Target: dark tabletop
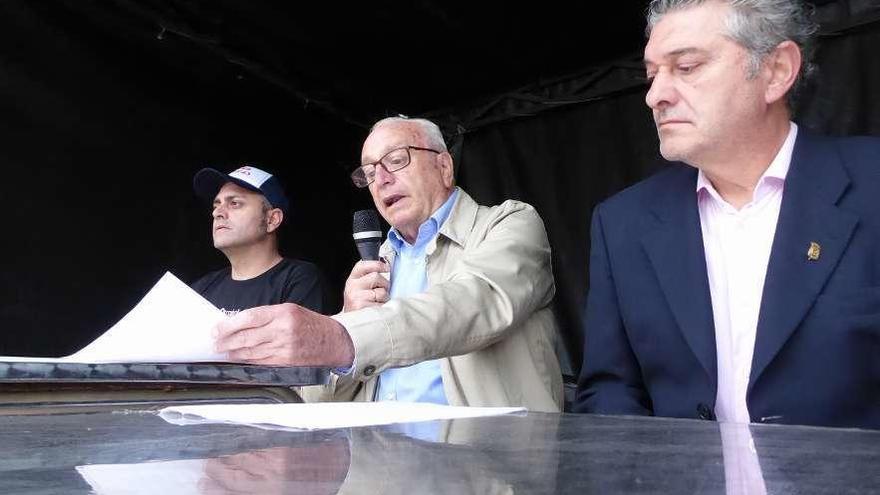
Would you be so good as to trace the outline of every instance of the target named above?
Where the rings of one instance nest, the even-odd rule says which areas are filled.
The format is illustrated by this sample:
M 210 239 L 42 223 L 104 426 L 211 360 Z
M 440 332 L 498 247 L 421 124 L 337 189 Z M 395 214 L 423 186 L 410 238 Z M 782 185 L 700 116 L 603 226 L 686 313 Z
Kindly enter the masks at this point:
M 759 493 L 762 488 L 768 493 L 880 493 L 880 432 L 874 431 L 767 425 L 748 426 L 688 420 L 532 413 L 519 415 L 309 432 L 273 431 L 244 426 L 220 425 L 174 426 L 150 412 L 124 410 L 86 414 L 42 414 L 38 407 L 29 414 L 0 414 L 0 493 L 108 493 L 291 493 L 314 494 L 341 493 L 461 494 L 522 493 Z
M 72 363 L 29 362 L 0 362 L 0 383 L 20 384 L 25 383 L 84 383 L 88 382 L 117 383 L 177 383 L 271 385 L 295 386 L 323 384 L 329 381 L 329 368 L 257 366 L 227 363 L 182 363 L 162 364 L 140 363 L 96 364 Z

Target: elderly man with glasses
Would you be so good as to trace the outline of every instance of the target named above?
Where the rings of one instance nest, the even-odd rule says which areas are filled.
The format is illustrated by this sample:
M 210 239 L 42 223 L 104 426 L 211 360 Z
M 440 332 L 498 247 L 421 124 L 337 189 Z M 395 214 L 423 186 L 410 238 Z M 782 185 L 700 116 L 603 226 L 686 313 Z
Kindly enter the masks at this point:
M 542 221 L 532 206 L 512 200 L 492 207 L 478 205 L 467 193 L 454 185 L 453 162 L 438 127 L 428 120 L 393 117 L 376 122 L 363 146 L 361 164 L 351 175 L 356 187 L 368 187 L 377 208 L 392 228 L 380 250 L 381 261 L 360 261 L 346 282 L 343 313 L 328 318 L 291 303 L 247 310 L 218 325 L 216 348 L 234 360 L 263 364 L 332 366 L 337 370 L 331 385 L 302 393 L 313 400 L 394 400 L 470 406 L 524 406 L 535 411 L 559 411 L 562 404 L 562 379 L 554 347 L 557 329 L 550 307 L 554 292 L 549 245 Z

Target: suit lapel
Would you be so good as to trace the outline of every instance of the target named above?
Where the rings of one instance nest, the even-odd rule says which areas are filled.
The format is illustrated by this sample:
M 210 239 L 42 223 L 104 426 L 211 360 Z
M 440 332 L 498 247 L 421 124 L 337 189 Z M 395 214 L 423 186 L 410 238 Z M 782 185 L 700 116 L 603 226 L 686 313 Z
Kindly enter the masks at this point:
M 652 264 L 667 302 L 686 341 L 715 386 L 717 378 L 714 324 L 696 192 L 696 170 L 684 165 L 676 165 L 682 168 L 671 173 L 670 182 L 652 208 L 654 215 L 641 241 L 644 249 Z
M 839 209 L 836 204 L 849 185 L 849 178 L 833 145 L 822 142 L 801 128 L 794 147 L 791 165 L 785 183 L 782 203 L 764 285 L 750 379 L 749 390 L 804 318 L 836 266 L 850 239 L 857 222 L 857 216 Z M 820 247 L 818 259 L 809 259 L 808 254 L 812 242 Z

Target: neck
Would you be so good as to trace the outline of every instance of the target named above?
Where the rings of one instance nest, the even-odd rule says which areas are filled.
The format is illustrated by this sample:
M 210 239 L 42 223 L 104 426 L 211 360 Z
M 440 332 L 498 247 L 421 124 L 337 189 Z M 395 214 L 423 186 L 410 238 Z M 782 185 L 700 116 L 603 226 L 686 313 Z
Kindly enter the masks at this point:
M 754 127 L 748 135 L 736 140 L 732 140 L 726 148 L 731 152 L 719 154 L 718 159 L 698 166 L 703 172 L 723 199 L 737 209 L 741 209 L 753 199 L 754 191 L 760 178 L 767 170 L 784 143 L 790 129 L 789 118 L 787 112 L 782 118 L 766 119 L 767 125 Z
M 230 263 L 231 267 L 231 275 L 233 280 L 247 280 L 258 276 L 264 273 L 281 261 L 282 259 L 274 243 L 261 243 L 259 244 L 226 249 L 223 251 Z

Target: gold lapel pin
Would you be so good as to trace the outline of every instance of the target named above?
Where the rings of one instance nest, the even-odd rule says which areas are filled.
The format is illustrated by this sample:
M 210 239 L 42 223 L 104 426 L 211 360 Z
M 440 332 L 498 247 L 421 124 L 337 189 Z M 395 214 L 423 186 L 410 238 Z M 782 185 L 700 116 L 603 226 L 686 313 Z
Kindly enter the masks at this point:
M 821 252 L 821 246 L 816 242 L 811 242 L 807 252 L 807 259 L 810 261 L 815 261 L 819 259 Z

